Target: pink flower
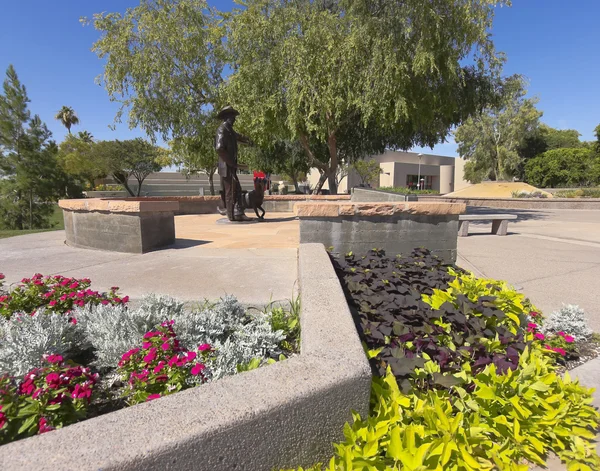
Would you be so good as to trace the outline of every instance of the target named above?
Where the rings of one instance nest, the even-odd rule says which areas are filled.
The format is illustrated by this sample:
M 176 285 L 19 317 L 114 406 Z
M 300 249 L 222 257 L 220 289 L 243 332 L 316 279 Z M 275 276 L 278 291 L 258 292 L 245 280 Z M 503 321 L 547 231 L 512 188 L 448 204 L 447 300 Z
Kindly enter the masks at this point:
M 39 388 L 35 390 L 32 396 L 32 399 L 36 400 L 44 391 L 42 388 Z
M 155 368 L 154 366 L 153 372 L 154 374 L 158 374 L 164 367 L 165 366 L 165 362 L 164 361 L 160 361 L 158 365 Z
M 29 378 L 24 382 L 20 385 L 19 390 L 20 393 L 26 395 L 31 395 L 34 391 L 36 388 L 31 378 Z
M 103 305 L 108 305 L 109 303 L 109 301 L 107 300 L 102 300 L 101 303 Z
M 159 394 L 152 394 L 147 397 L 146 402 L 160 398 L 162 396 Z
M 119 302 L 120 304 L 122 300 L 120 299 L 122 298 L 116 297 L 113 300 L 114 302 L 118 304 Z
M 545 338 L 544 334 L 538 333 L 537 333 L 533 336 L 538 340 L 544 340 Z
M 46 384 L 47 382 L 49 388 L 53 389 L 57 389 L 61 384 L 60 375 L 56 372 L 50 372 L 46 377 Z
M 48 355 L 45 359 L 50 363 L 53 364 L 57 363 L 61 363 L 63 361 L 63 357 L 61 355 L 57 354 L 50 354 L 52 355 Z
M 564 349 L 557 347 L 558 348 L 554 348 L 553 350 L 558 353 L 562 356 L 564 356 L 566 355 L 566 351 Z
M 527 331 L 530 332 L 532 332 L 536 330 L 537 328 L 537 324 L 533 323 L 528 323 Z
M 168 361 L 168 366 L 171 367 L 172 367 L 178 364 L 179 360 L 178 356 L 177 355 L 173 355 Z
M 164 374 L 162 375 L 160 375 L 156 376 L 155 381 L 160 382 L 164 382 L 168 380 L 168 376 Z
M 113 286 L 112 288 L 111 286 L 111 291 L 118 291 L 119 289 L 119 287 L 117 286 Z
M 1 280 L 5 279 L 5 275 L 1 273 L 0 274 L 0 280 Z
M 143 338 L 146 339 L 147 339 L 162 335 L 159 333 L 161 332 L 152 331 L 145 333 Z
M 573 337 L 569 335 L 565 335 L 564 338 L 564 339 L 566 342 L 567 343 L 573 343 L 574 341 L 574 337 Z
M 79 287 L 79 283 L 76 281 L 74 282 L 73 283 L 69 285 L 69 289 L 77 289 Z
M 3 428 L 7 421 L 6 417 L 4 413 L 0 412 L 0 431 Z
M 562 332 L 558 332 L 558 335 L 562 337 L 566 337 L 564 336 L 566 335 L 564 331 L 560 331 Z
M 129 296 L 126 296 L 122 298 L 122 303 L 128 303 L 129 299 Z
M 189 352 L 187 352 L 187 360 L 190 361 L 194 360 L 197 356 L 197 354 L 195 352 L 191 351 Z
M 57 302 L 56 300 L 52 300 L 49 302 L 49 306 L 53 307 L 54 306 L 58 303 Z
M 164 351 L 168 351 L 170 347 L 170 345 L 166 342 L 161 345 L 161 349 Z
M 194 365 L 191 370 L 191 374 L 195 376 L 199 374 L 205 369 L 205 365 L 201 364 L 202 363 L 198 363 Z
M 3 302 L 7 300 L 8 299 L 10 298 L 7 296 L 0 296 L 0 302 Z
M 39 434 L 41 434 L 54 430 L 54 428 L 49 425 L 46 419 L 47 418 L 41 417 L 38 424 L 39 428 Z
M 29 283 L 31 280 L 28 278 L 23 278 L 21 281 L 21 283 Z
M 74 317 L 70 319 L 70 322 L 75 325 L 77 324 L 77 322 L 76 317 L 75 319 Z
M 65 294 L 63 294 L 60 298 L 59 297 L 60 301 L 66 301 L 68 298 L 69 297 Z
M 205 343 L 205 344 L 200 345 L 198 348 L 198 350 L 202 352 L 211 350 L 211 346 L 210 345 Z
M 67 278 L 63 279 L 60 283 L 60 286 L 65 287 L 71 282 L 71 279 Z
M 152 347 L 147 355 L 145 355 L 143 359 L 146 364 L 150 363 L 156 358 L 156 354 L 157 350 L 155 347 Z
M 143 342 L 142 347 L 144 349 L 148 349 L 152 347 L 152 342 Z

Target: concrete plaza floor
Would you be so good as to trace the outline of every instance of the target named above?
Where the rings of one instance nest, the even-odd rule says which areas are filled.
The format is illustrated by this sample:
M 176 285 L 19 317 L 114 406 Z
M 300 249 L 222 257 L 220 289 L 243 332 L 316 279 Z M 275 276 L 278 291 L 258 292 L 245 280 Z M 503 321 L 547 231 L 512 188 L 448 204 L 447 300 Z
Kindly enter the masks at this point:
M 563 304 L 577 304 L 584 309 L 594 330 L 600 333 L 600 211 L 590 210 L 544 210 L 540 211 L 470 208 L 469 213 L 509 213 L 518 215 L 517 221 L 509 221 L 509 236 L 501 237 L 490 234 L 491 224 L 471 224 L 470 236 L 458 239 L 458 264 L 482 276 L 506 280 L 527 295 L 537 307 L 547 314 L 560 308 Z
M 123 294 L 137 300 L 147 293 L 163 293 L 188 301 L 215 299 L 227 294 L 232 294 L 245 304 L 263 305 L 271 301 L 283 301 L 291 298 L 296 287 L 298 232 L 297 223 L 291 214 L 280 213 L 265 222 L 245 225 L 216 225 L 217 215 L 183 216 L 176 218 L 176 244 L 170 248 L 140 255 L 73 248 L 65 245 L 64 230 L 0 239 L 0 272 L 5 274 L 7 285 L 37 273 L 91 278 L 93 289 L 108 290 L 112 286 L 119 286 Z

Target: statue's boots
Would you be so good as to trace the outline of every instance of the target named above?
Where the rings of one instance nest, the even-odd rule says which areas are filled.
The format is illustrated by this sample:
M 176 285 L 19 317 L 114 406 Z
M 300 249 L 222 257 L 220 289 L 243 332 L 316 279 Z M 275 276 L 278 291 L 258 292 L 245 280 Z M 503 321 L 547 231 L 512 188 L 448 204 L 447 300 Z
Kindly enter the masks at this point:
M 243 212 L 242 214 L 238 214 L 234 216 L 234 220 L 240 222 L 251 221 L 251 218 L 247 217 Z

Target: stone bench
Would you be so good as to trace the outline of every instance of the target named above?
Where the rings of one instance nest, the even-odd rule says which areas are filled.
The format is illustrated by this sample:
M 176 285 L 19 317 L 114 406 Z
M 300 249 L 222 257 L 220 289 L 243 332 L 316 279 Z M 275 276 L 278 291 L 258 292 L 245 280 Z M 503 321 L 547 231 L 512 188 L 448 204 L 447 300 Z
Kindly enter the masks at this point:
M 468 236 L 469 224 L 472 221 L 492 221 L 492 228 L 491 233 L 502 236 L 508 235 L 507 234 L 508 221 L 517 219 L 517 215 L 507 214 L 472 214 L 468 215 L 459 215 L 459 223 L 458 236 L 463 237 Z

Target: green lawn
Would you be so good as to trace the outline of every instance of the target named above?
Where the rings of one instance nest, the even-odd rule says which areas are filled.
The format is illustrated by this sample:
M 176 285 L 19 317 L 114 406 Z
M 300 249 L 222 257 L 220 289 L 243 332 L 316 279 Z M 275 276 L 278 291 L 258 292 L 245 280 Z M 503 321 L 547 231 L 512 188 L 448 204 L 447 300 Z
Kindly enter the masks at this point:
M 17 230 L 6 230 L 0 229 L 0 239 L 5 238 L 28 234 L 42 232 L 55 231 L 64 229 L 64 222 L 62 210 L 56 205 L 54 208 L 54 212 L 50 220 L 52 228 L 48 229 Z

